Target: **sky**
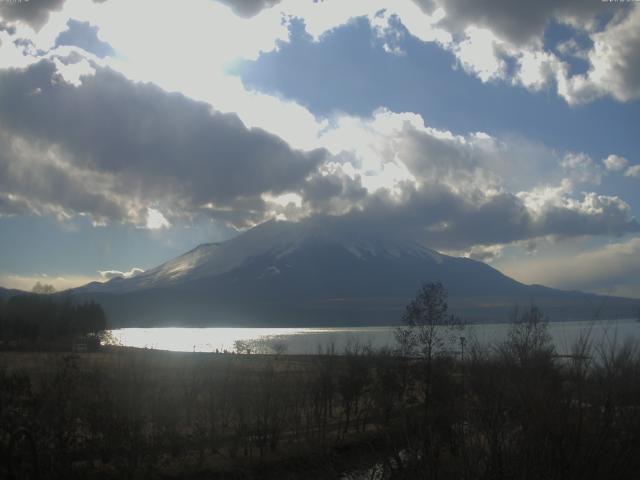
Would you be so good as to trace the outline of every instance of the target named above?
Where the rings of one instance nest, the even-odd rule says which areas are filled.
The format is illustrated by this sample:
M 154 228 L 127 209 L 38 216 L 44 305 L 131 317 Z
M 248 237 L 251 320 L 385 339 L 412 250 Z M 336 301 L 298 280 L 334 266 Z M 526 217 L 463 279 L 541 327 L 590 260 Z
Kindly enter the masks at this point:
M 323 0 L 189 0 L 41 0 L 0 2 L 0 286 L 29 289 L 38 281 L 63 289 L 93 281 L 137 274 L 205 242 L 223 241 L 272 218 L 296 221 L 315 215 L 341 216 L 363 229 L 386 227 L 414 237 L 440 252 L 482 260 L 522 282 L 640 298 L 640 4 L 601 0 L 544 0 L 524 3 L 505 0 Z

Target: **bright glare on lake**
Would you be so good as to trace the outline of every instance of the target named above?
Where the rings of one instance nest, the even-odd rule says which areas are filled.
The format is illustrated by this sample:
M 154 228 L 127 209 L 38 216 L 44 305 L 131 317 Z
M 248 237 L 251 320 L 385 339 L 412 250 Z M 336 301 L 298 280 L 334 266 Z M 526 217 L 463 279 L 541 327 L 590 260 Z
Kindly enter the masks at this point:
M 343 327 L 341 328 L 127 328 L 110 331 L 115 343 L 125 346 L 151 349 L 186 352 L 213 352 L 234 351 L 239 342 L 244 342 L 253 352 L 270 353 L 279 347 L 288 354 L 311 354 L 333 347 L 336 353 L 343 352 L 348 343 L 355 341 L 365 345 L 369 344 L 375 349 L 395 346 L 394 327 Z M 635 320 L 616 320 L 614 321 L 578 321 L 550 323 L 549 329 L 558 353 L 569 353 L 572 346 L 579 337 L 589 333 L 594 344 L 604 341 L 609 343 L 640 339 L 640 323 Z M 454 332 L 452 349 L 458 348 L 457 339 L 462 335 L 469 340 L 476 339 L 482 345 L 491 345 L 504 340 L 510 328 L 509 324 L 480 324 L 469 326 L 463 331 Z

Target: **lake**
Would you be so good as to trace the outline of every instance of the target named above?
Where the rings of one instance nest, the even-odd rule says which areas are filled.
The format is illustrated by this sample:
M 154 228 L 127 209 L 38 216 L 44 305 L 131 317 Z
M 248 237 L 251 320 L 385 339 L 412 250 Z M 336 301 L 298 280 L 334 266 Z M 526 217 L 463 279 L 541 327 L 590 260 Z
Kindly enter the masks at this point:
M 114 343 L 130 347 L 185 352 L 213 352 L 234 351 L 235 347 L 240 344 L 256 353 L 268 353 L 278 350 L 291 354 L 311 354 L 333 347 L 336 353 L 342 353 L 349 342 L 358 342 L 362 344 L 370 344 L 374 349 L 395 346 L 394 333 L 395 326 L 384 327 L 299 328 L 175 328 L 171 327 L 159 328 L 124 328 L 110 331 Z M 602 341 L 609 342 L 622 342 L 628 339 L 635 341 L 640 340 L 640 321 L 631 320 L 549 322 L 549 330 L 557 351 L 561 354 L 570 353 L 571 347 L 580 336 L 590 334 L 590 338 L 597 344 Z M 467 340 L 467 346 L 475 338 L 479 344 L 486 346 L 500 342 L 505 339 L 511 326 L 505 323 L 477 324 L 468 326 L 462 331 L 456 331 L 451 337 L 450 350 L 458 350 L 460 346 L 459 337 L 464 336 Z

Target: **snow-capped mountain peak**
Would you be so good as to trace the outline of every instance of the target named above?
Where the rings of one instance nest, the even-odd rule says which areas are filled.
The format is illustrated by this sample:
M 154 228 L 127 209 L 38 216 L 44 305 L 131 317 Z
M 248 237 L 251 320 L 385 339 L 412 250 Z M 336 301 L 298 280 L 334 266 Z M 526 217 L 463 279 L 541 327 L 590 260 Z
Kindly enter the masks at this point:
M 224 274 L 249 262 L 253 259 L 265 256 L 272 257 L 275 263 L 280 263 L 295 253 L 314 247 L 341 248 L 357 259 L 363 261 L 377 257 L 398 258 L 407 256 L 431 260 L 442 264 L 443 255 L 416 242 L 388 235 L 372 237 L 368 235 L 340 228 L 335 228 L 329 223 L 306 221 L 297 223 L 271 220 L 224 242 L 203 244 L 184 254 L 125 281 L 112 281 L 101 284 L 94 284 L 89 288 L 118 293 L 141 289 L 163 287 Z

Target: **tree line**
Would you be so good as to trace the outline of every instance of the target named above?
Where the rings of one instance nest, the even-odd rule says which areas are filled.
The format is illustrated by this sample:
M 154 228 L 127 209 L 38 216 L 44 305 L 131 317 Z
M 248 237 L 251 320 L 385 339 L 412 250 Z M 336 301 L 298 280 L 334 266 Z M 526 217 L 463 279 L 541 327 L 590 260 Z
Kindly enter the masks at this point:
M 73 337 L 77 336 L 94 337 L 107 328 L 107 319 L 101 306 L 94 301 L 78 303 L 73 301 L 69 298 L 38 294 L 15 295 L 6 300 L 0 299 L 0 339 L 7 340 L 22 340 L 33 342 L 38 340 L 49 341 L 65 337 Z

